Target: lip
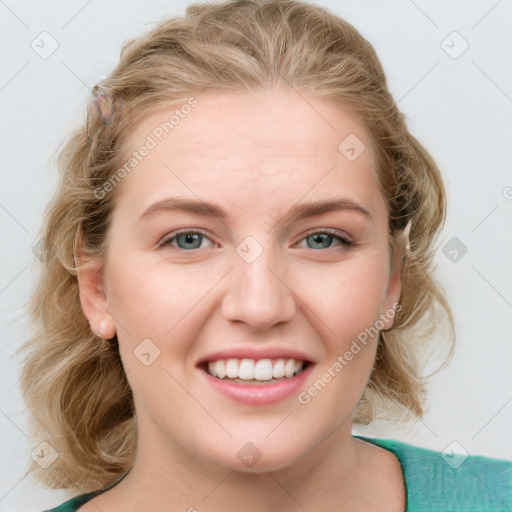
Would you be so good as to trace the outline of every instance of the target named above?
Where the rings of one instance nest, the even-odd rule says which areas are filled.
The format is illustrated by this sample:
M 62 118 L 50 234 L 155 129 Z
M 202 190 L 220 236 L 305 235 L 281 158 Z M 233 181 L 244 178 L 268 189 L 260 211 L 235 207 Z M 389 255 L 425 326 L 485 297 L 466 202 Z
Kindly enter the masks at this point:
M 198 370 L 209 385 L 218 392 L 226 397 L 243 404 L 250 405 L 267 405 L 286 400 L 297 393 L 299 389 L 311 374 L 314 364 L 309 364 L 303 371 L 294 377 L 281 380 L 277 382 L 269 384 L 247 384 L 221 379 L 214 377 L 200 367 L 199 366 Z

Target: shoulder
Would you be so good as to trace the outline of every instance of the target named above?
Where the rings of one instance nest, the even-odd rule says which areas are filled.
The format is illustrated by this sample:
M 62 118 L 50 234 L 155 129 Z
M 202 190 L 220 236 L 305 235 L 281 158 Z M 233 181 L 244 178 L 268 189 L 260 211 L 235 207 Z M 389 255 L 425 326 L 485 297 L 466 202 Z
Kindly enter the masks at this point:
M 415 446 L 395 440 L 370 438 L 362 436 L 353 436 L 379 446 L 393 453 L 401 464 L 407 491 L 407 512 L 458 511 L 498 512 L 512 510 L 512 461 L 497 459 L 478 455 L 456 454 L 451 451 L 439 452 Z
M 43 511 L 44 512 L 77 512 L 82 505 L 102 492 L 104 491 L 102 490 L 79 495 L 69 500 L 57 507 Z
M 59 506 L 55 508 L 49 509 L 42 512 L 78 512 L 80 507 L 89 501 L 93 498 L 106 491 L 112 488 L 120 482 L 129 472 L 128 470 L 113 482 L 109 484 L 102 489 L 89 492 L 75 497 L 65 502 Z

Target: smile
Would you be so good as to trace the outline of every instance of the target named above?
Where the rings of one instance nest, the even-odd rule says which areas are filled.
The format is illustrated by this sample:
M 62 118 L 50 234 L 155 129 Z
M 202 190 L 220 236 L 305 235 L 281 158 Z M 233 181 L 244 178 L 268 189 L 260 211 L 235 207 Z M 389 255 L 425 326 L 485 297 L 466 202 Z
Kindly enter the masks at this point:
M 257 355 L 254 359 L 237 353 L 238 357 L 232 357 L 236 354 L 221 354 L 204 360 L 198 364 L 198 369 L 202 378 L 206 380 L 209 387 L 217 393 L 231 400 L 245 405 L 254 406 L 268 405 L 287 400 L 297 395 L 312 372 L 315 364 L 297 355 L 293 357 L 276 354 L 270 354 L 266 357 Z

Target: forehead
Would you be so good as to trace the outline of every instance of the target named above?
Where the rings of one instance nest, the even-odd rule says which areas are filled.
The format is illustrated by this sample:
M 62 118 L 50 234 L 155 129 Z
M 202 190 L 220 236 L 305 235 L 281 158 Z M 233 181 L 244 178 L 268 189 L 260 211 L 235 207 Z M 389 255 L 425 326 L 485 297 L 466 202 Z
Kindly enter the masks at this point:
M 166 195 L 225 200 L 236 206 L 238 199 L 254 213 L 263 212 L 274 204 L 278 208 L 280 198 L 284 202 L 297 202 L 303 197 L 347 194 L 359 202 L 374 203 L 379 188 L 375 170 L 373 144 L 362 122 L 346 108 L 332 100 L 285 89 L 274 88 L 256 92 L 239 93 L 208 91 L 194 98 L 150 114 L 132 131 L 125 144 L 127 158 L 145 146 L 150 147 L 134 166 L 128 177 L 122 184 L 121 202 L 129 202 L 138 211 L 152 201 L 162 200 Z

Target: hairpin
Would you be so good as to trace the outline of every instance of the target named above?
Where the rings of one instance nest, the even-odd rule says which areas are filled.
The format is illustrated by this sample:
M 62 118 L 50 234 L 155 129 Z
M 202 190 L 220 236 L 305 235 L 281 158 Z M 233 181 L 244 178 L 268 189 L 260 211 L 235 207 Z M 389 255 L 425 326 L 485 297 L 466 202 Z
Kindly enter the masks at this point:
M 118 100 L 111 88 L 99 85 L 95 85 L 92 90 L 91 97 L 87 110 L 87 116 L 86 123 L 88 136 L 90 139 L 90 133 L 89 129 L 91 117 L 93 114 L 100 120 L 103 125 L 110 125 L 116 117 L 118 110 Z

